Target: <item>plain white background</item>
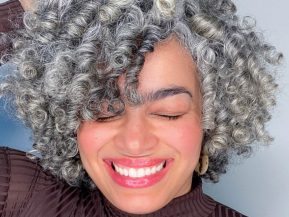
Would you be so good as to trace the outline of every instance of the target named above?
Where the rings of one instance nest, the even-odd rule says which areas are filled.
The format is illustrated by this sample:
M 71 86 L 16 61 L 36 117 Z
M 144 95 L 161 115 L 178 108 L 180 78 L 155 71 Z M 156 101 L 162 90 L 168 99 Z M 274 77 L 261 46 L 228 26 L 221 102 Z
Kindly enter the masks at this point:
M 289 217 L 289 126 L 289 68 L 288 64 L 289 50 L 289 12 L 288 14 L 289 3 L 285 0 L 236 0 L 235 2 L 238 8 L 238 14 L 245 16 L 251 16 L 256 18 L 258 29 L 264 34 L 268 41 L 274 44 L 278 49 L 284 53 L 285 58 L 283 66 L 278 75 L 278 82 L 280 85 L 280 92 L 278 100 L 278 105 L 273 114 L 273 118 L 267 128 L 275 138 L 273 145 L 266 147 L 258 147 L 251 158 L 245 160 L 239 159 L 233 159 L 234 163 L 230 167 L 228 172 L 220 178 L 219 184 L 204 183 L 204 188 L 205 192 L 213 197 L 217 200 L 251 217 Z M 24 150 L 29 150 L 31 143 L 29 137 L 29 131 L 25 129 L 20 123 L 11 119 L 2 111 L 3 104 L 0 103 L 0 145 L 8 145 L 12 147 Z M 5 1 L 0 0 L 0 3 Z

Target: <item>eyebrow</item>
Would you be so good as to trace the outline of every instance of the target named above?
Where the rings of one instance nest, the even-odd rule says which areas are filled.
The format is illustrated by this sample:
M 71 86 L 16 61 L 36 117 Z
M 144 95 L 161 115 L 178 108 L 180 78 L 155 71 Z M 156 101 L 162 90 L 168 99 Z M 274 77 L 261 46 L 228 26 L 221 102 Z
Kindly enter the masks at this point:
M 173 96 L 181 94 L 186 94 L 190 96 L 190 98 L 193 98 L 193 96 L 191 92 L 184 87 L 180 86 L 175 86 L 167 88 L 162 88 L 158 90 L 150 92 L 141 96 L 140 99 L 141 104 L 143 104 L 147 102 L 151 102 L 156 101 L 163 99 L 167 97 Z

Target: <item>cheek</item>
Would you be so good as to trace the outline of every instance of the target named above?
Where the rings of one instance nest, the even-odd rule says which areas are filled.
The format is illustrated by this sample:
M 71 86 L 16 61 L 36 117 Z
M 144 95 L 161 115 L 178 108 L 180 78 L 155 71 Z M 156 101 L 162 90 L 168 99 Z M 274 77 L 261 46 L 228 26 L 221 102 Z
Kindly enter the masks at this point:
M 203 137 L 203 133 L 201 125 L 199 122 L 197 123 L 190 121 L 186 121 L 179 124 L 177 124 L 173 127 L 169 127 L 169 129 L 165 130 L 167 136 L 166 140 L 171 146 L 185 157 L 187 157 L 192 160 L 198 158 L 201 150 L 202 141 Z
M 77 140 L 79 148 L 80 153 L 84 154 L 87 156 L 95 153 L 102 148 L 102 146 L 106 143 L 106 139 L 108 136 L 109 131 L 107 130 L 100 129 L 96 126 L 94 124 L 87 122 L 89 123 L 83 123 L 79 129 L 77 133 Z

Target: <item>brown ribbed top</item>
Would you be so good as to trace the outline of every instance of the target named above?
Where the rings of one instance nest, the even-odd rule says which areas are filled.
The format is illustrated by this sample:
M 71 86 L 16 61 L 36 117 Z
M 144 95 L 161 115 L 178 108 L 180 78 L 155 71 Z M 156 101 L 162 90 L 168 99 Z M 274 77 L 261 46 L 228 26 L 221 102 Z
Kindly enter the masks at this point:
M 20 21 L 22 17 L 23 11 L 22 7 L 18 0 L 10 0 L 10 1 L 2 3 L 0 3 L 0 32 L 7 32 L 12 30 L 16 28 Z
M 23 10 L 18 0 L 10 0 L 10 1 L 2 3 L 0 3 L 0 57 L 4 54 L 10 49 L 11 45 L 11 41 L 9 38 L 14 30 L 21 28 L 23 26 L 22 22 Z M 6 36 L 5 33 L 10 33 Z
M 58 179 L 48 172 L 44 170 L 38 163 L 27 158 L 24 152 L 19 151 L 8 148 L 0 148 L 0 217 L 70 217 L 74 216 L 81 217 L 125 217 L 132 216 L 155 217 L 245 217 L 245 216 L 217 202 L 202 192 L 202 186 L 201 181 L 197 176 L 193 179 L 192 190 L 188 193 L 171 201 L 167 206 L 153 213 L 145 215 L 133 215 L 123 212 L 112 205 L 101 193 L 98 189 L 92 191 L 84 188 L 79 188 L 70 186 L 63 181 Z

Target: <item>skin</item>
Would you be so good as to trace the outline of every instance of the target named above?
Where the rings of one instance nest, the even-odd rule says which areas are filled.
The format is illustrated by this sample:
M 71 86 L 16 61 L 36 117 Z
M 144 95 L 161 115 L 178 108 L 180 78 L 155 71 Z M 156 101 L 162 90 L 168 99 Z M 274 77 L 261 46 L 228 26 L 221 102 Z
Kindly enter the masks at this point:
M 141 214 L 150 213 L 162 208 L 175 198 L 190 192 L 193 173 L 200 155 L 203 134 L 201 122 L 202 100 L 196 66 L 190 55 L 174 36 L 170 39 L 155 46 L 155 51 L 146 55 L 144 66 L 140 73 L 138 90 L 140 95 L 144 95 L 150 92 L 177 86 L 186 88 L 191 94 L 182 93 L 151 101 L 147 101 L 140 105 L 132 107 L 127 104 L 123 114 L 95 121 L 84 121 L 78 130 L 77 137 L 81 159 L 86 171 L 107 199 L 116 207 L 128 213 Z M 158 182 L 150 187 L 138 188 L 131 188 L 123 187 L 114 182 L 108 172 L 104 162 L 105 158 L 126 158 L 133 159 L 142 158 L 147 159 L 164 158 L 173 160 L 166 175 Z M 125 82 L 120 78 L 119 84 L 122 89 Z M 167 116 L 178 116 L 172 120 Z

